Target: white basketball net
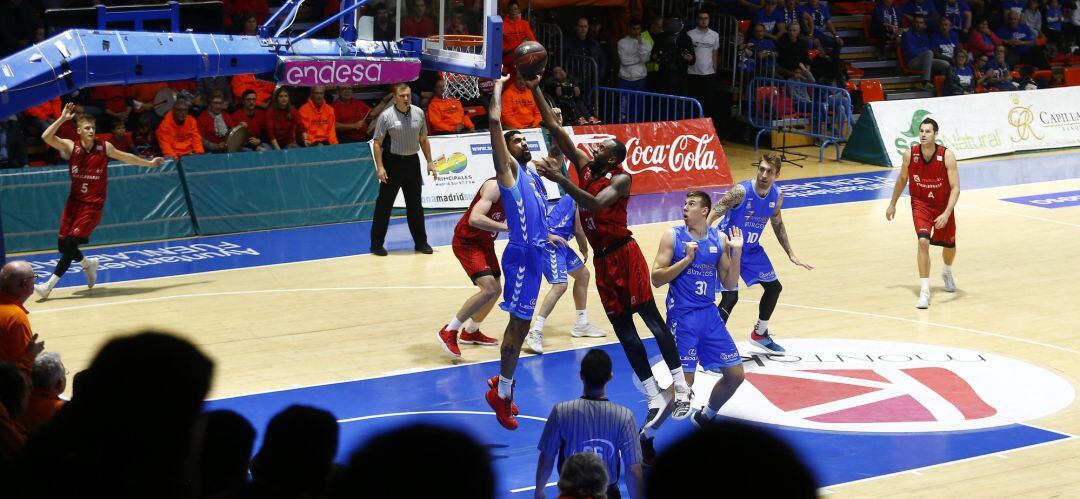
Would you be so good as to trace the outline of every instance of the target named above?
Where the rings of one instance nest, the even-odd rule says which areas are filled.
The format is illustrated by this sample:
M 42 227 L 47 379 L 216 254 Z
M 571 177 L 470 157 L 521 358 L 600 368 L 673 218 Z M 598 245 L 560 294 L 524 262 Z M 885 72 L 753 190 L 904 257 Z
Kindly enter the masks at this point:
M 455 98 L 459 100 L 479 99 L 480 93 L 477 77 L 453 72 L 439 72 L 445 83 L 442 98 Z M 444 35 L 441 41 L 443 50 L 474 54 L 479 53 L 483 46 L 483 39 L 479 36 L 457 35 Z M 440 43 L 439 34 L 429 38 L 436 43 Z

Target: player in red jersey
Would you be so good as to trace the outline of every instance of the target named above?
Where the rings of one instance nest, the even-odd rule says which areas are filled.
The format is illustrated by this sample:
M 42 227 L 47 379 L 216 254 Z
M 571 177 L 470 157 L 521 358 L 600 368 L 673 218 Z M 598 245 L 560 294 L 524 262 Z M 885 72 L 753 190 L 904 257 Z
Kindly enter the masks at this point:
M 479 327 L 499 298 L 502 287 L 500 280 L 501 272 L 499 262 L 493 245 L 499 233 L 508 231 L 497 180 L 493 177 L 483 183 L 471 203 L 469 208 L 462 216 L 455 228 L 452 243 L 453 251 L 466 273 L 479 290 L 468 298 L 452 319 L 437 334 L 441 346 L 454 357 L 461 357 L 459 343 L 483 345 L 498 345 L 498 340 L 482 334 Z
M 653 334 L 674 380 L 675 398 L 672 417 L 682 420 L 690 415 L 692 393 L 683 373 L 674 336 L 668 328 L 654 301 L 650 280 L 650 268 L 627 226 L 627 208 L 631 187 L 631 176 L 622 169 L 621 164 L 626 154 L 625 146 L 616 139 L 604 140 L 594 150 L 591 162 L 585 153 L 577 149 L 569 135 L 561 128 L 557 117 L 538 88 L 532 87 L 533 95 L 543 117 L 543 126 L 550 130 L 558 146 L 577 169 L 579 187 L 563 174 L 561 165 L 539 165 L 538 172 L 557 183 L 577 202 L 581 224 L 594 253 L 593 261 L 597 288 L 606 313 L 634 371 L 641 383 L 648 398 L 649 412 L 644 425 L 649 426 L 667 410 L 669 404 L 654 378 L 644 345 L 637 333 L 632 314 L 638 314 Z
M 918 238 L 918 248 L 917 259 L 920 278 L 920 294 L 916 307 L 922 309 L 928 309 L 931 295 L 929 282 L 930 266 L 929 245 L 943 246 L 942 256 L 944 263 L 942 274 L 945 292 L 955 292 L 956 284 L 951 269 L 956 255 L 955 236 L 956 228 L 954 211 L 960 192 L 959 177 L 955 155 L 951 151 L 935 142 L 939 127 L 936 121 L 927 117 L 920 125 L 920 143 L 909 150 L 904 157 L 901 172 L 897 179 L 886 215 L 887 220 L 892 220 L 895 214 L 896 203 L 906 184 L 908 185 L 916 234 Z
M 35 291 L 42 300 L 46 299 L 73 261 L 79 263 L 86 275 L 88 287 L 92 288 L 96 282 L 97 259 L 92 257 L 84 258 L 78 246 L 87 243 L 92 232 L 100 221 L 107 191 L 107 165 L 110 158 L 130 164 L 149 167 L 162 166 L 165 160 L 159 156 L 149 160 L 121 151 L 108 142 L 95 137 L 95 119 L 89 115 L 80 115 L 76 120 L 77 133 L 79 138 L 78 142 L 54 136 L 58 129 L 75 116 L 73 103 L 69 103 L 64 108 L 60 117 L 42 133 L 42 140 L 68 158 L 71 187 L 65 206 L 58 235 L 58 249 L 61 255 L 53 274 L 45 283 L 35 285 Z

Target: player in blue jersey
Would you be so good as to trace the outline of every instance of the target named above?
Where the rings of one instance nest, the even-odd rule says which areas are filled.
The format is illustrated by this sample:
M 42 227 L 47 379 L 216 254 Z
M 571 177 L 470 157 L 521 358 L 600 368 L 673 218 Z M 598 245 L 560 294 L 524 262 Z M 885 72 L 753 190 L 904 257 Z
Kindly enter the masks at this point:
M 489 390 L 485 397 L 501 425 L 510 430 L 515 430 L 518 425 L 515 415 L 519 412 L 513 401 L 513 376 L 523 343 L 532 318 L 545 265 L 549 265 L 550 255 L 546 248 L 547 243 L 566 245 L 565 239 L 549 233 L 546 221 L 547 202 L 537 175 L 530 172 L 527 166 L 531 158 L 525 136 L 517 131 L 502 133 L 500 99 L 491 99 L 489 121 L 494 165 L 508 228 L 508 244 L 502 256 L 502 273 L 504 277 L 503 300 L 499 306 L 511 316 L 505 331 L 500 351 L 500 374 L 488 381 Z M 562 164 L 562 157 L 556 148 L 552 155 L 538 161 L 545 163 Z M 501 95 L 503 85 L 509 77 L 503 77 L 495 84 L 495 95 Z M 539 84 L 537 80 L 526 83 L 530 85 Z
M 550 264 L 544 267 L 544 277 L 552 287 L 541 304 L 525 341 L 525 347 L 535 353 L 543 354 L 543 328 L 547 317 L 568 288 L 568 275 L 574 278 L 573 295 L 575 306 L 575 322 L 570 334 L 574 337 L 604 337 L 607 333 L 588 321 L 586 309 L 589 284 L 591 276 L 583 262 L 587 261 L 589 248 L 581 226 L 576 204 L 571 196 L 567 195 L 552 207 L 547 216 L 547 223 L 550 232 L 568 241 L 573 237 L 577 242 L 582 258 L 571 247 L 548 243 L 547 248 L 551 258 Z
M 698 363 L 707 372 L 722 374 L 721 380 L 715 384 L 705 407 L 693 416 L 693 421 L 699 425 L 711 422 L 720 408 L 734 393 L 745 379 L 740 355 L 714 302 L 717 283 L 731 289 L 737 286 L 741 266 L 743 235 L 740 227 L 732 225 L 728 236 L 707 224 L 712 202 L 709 196 L 701 191 L 689 191 L 683 209 L 684 226 L 672 228 L 663 234 L 651 273 L 652 286 L 659 288 L 667 283 L 667 325 L 675 335 L 682 368 L 688 383 L 692 386 Z M 652 439 L 663 418 L 642 428 L 641 443 L 647 462 L 653 453 Z
M 759 241 L 766 222 L 770 222 L 777 239 L 792 263 L 811 271 L 813 267 L 799 259 L 792 248 L 781 215 L 783 195 L 774 184 L 779 175 L 781 167 L 780 157 L 773 152 L 764 155 L 758 164 L 756 177 L 733 186 L 713 209 L 708 220 L 710 226 L 717 220 L 721 220 L 720 227 L 723 231 L 732 226 L 741 228 L 745 240 L 742 257 L 741 277 L 747 287 L 759 283 L 763 286 L 763 295 L 759 304 L 759 317 L 751 336 L 752 343 L 772 353 L 782 353 L 786 351 L 769 335 L 768 322 L 775 308 L 782 288 L 771 263 Z M 738 299 L 738 288 L 725 286 L 722 290 L 722 298 L 718 307 L 725 324 Z

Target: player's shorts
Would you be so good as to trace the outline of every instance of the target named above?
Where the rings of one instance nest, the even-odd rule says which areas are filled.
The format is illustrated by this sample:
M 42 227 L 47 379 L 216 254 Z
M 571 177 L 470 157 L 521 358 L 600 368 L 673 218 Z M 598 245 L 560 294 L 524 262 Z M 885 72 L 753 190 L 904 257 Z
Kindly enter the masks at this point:
M 930 244 L 950 248 L 955 247 L 955 235 L 956 231 L 955 214 L 951 214 L 945 227 L 939 229 L 935 228 L 935 219 L 942 213 L 943 209 L 938 207 L 934 207 L 917 202 L 912 202 L 912 213 L 916 233 L 918 238 L 929 238 Z
M 499 263 L 493 243 L 484 244 L 466 240 L 462 241 L 455 238 L 452 242 L 452 249 L 460 264 L 474 284 L 482 276 L 492 276 L 498 279 L 501 274 Z
M 553 284 L 566 283 L 568 273 L 575 271 L 583 266 L 583 263 L 575 251 L 570 248 L 557 244 L 548 243 L 545 247 L 549 254 L 549 258 L 547 263 L 544 267 L 544 277 L 549 284 Z
M 741 256 L 740 263 L 740 276 L 742 280 L 747 287 L 751 286 L 760 282 L 770 282 L 778 280 L 776 274 L 770 260 L 763 247 L 759 245 L 753 247 L 748 251 L 744 250 Z M 718 272 L 717 281 L 717 290 L 722 291 L 738 291 L 738 286 L 734 289 L 728 289 L 724 288 Z
M 742 362 L 740 355 L 716 307 L 708 306 L 698 309 L 668 314 L 667 325 L 676 338 L 677 349 L 684 372 L 694 372 L 699 362 L 705 371 L 717 372 L 721 368 L 736 366 Z
M 95 203 L 83 203 L 69 196 L 62 215 L 58 238 L 62 239 L 70 236 L 84 240 L 89 240 L 91 234 L 101 220 L 104 205 Z
M 549 254 L 543 247 L 525 244 L 513 244 L 508 244 L 503 253 L 502 264 L 503 273 L 505 277 L 503 295 L 503 301 L 499 304 L 500 308 L 516 317 L 527 321 L 531 320 L 535 309 L 544 267 L 549 258 Z
M 601 256 L 593 256 L 596 284 L 606 314 L 610 317 L 615 317 L 653 299 L 650 279 L 651 273 L 637 242 L 631 238 L 627 243 L 608 254 Z

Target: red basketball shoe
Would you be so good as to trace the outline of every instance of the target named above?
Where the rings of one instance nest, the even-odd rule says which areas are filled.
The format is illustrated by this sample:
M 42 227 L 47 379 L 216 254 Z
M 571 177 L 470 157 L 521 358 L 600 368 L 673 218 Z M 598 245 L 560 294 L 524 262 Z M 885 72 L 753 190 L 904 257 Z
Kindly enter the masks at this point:
M 461 352 L 457 342 L 458 331 L 454 330 L 448 330 L 448 323 L 437 334 L 437 338 L 441 347 L 448 353 L 454 357 L 461 357 Z
M 459 336 L 458 343 L 470 344 L 488 346 L 497 346 L 500 342 L 496 339 L 485 335 L 479 330 L 471 333 L 467 331 L 460 332 Z
M 487 383 L 490 389 L 495 389 L 497 392 L 497 388 L 499 379 L 499 375 L 496 375 L 489 379 Z M 519 410 L 515 403 L 511 401 L 512 413 L 515 417 L 519 414 Z M 513 381 L 512 384 L 511 394 L 513 394 L 513 387 L 516 387 L 516 381 Z
M 485 398 L 489 405 L 495 412 L 496 417 L 499 423 L 505 428 L 509 430 L 516 430 L 518 427 L 518 422 L 513 414 L 513 402 L 509 399 L 503 399 L 499 397 L 497 388 L 492 388 L 486 393 Z

